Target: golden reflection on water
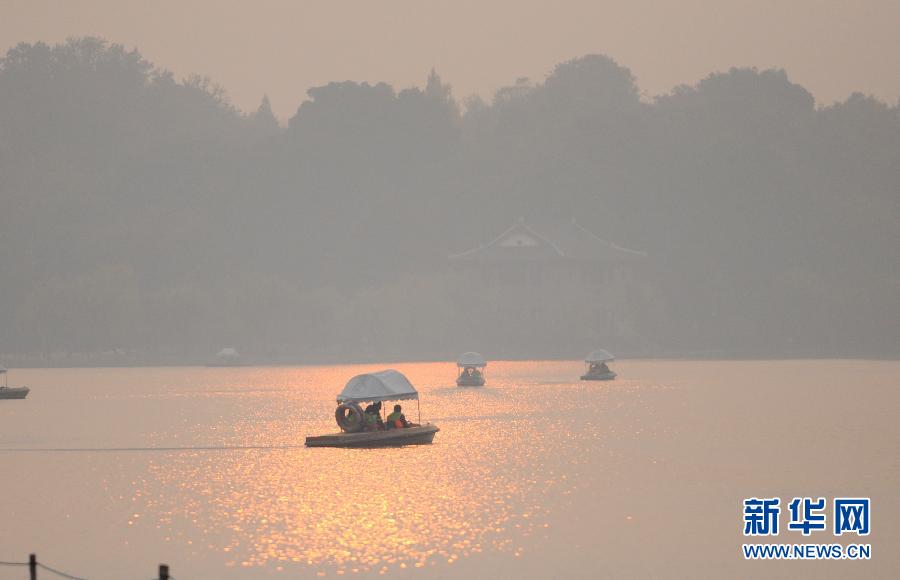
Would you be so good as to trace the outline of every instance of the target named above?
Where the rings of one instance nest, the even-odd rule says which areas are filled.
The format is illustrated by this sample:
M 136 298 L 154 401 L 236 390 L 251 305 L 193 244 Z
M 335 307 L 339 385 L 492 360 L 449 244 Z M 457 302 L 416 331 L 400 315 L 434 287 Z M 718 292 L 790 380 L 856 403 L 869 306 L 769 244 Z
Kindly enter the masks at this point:
M 584 437 L 584 424 L 577 432 L 566 427 L 588 387 L 593 396 L 603 392 L 598 385 L 540 383 L 541 363 L 495 363 L 489 367 L 487 388 L 463 390 L 451 385 L 455 375 L 451 364 L 396 364 L 421 391 L 423 419 L 441 427 L 433 445 L 383 449 L 301 448 L 305 435 L 334 432 L 334 397 L 349 377 L 375 367 L 338 367 L 307 369 L 268 369 L 254 379 L 254 388 L 241 389 L 240 385 L 199 394 L 218 401 L 220 416 L 200 434 L 201 445 L 242 446 L 259 445 L 273 448 L 182 452 L 153 457 L 147 482 L 135 482 L 136 503 L 158 518 L 157 527 L 173 541 L 201 544 L 224 553 L 229 566 L 311 567 L 323 575 L 447 564 L 480 552 L 501 550 L 519 555 L 524 539 L 543 527 L 545 499 L 549 493 L 565 494 L 571 485 L 555 466 L 568 455 L 577 462 L 569 447 L 573 437 Z M 416 418 L 415 402 L 407 402 L 403 408 L 409 418 Z

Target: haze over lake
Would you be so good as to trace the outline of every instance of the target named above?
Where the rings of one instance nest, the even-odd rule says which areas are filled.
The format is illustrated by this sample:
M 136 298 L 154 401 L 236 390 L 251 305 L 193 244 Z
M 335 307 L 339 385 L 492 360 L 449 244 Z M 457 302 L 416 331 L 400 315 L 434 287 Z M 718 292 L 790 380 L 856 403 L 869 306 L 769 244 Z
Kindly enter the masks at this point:
M 311 88 L 285 126 L 276 121 L 267 98 L 247 114 L 230 105 L 226 89 L 200 74 L 181 78 L 134 50 L 90 36 L 52 45 L 36 41 L 14 45 L 0 61 L 0 243 L 0 357 L 7 366 L 202 364 L 224 347 L 233 347 L 258 362 L 290 364 L 390 360 L 443 360 L 471 348 L 511 359 L 572 358 L 600 345 L 620 355 L 695 357 L 900 357 L 900 198 L 900 108 L 858 92 L 837 103 L 822 104 L 784 69 L 730 68 L 648 100 L 628 64 L 603 54 L 572 55 L 533 79 L 511 78 L 490 98 L 466 99 L 439 70 L 424 70 L 416 87 L 339 79 Z
M 5 0 L 0 2 L 0 580 L 65 572 L 95 580 L 166 578 L 225 580 L 329 577 L 472 580 L 483 578 L 896 578 L 900 569 L 900 157 L 900 3 L 895 0 L 697 0 L 421 1 Z

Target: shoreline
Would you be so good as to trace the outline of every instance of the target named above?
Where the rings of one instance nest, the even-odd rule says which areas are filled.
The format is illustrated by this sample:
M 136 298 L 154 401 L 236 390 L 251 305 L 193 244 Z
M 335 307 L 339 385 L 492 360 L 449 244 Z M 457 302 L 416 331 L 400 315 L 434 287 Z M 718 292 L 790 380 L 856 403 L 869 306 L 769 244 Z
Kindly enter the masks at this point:
M 349 357 L 345 358 L 331 357 L 310 358 L 304 357 L 247 357 L 247 361 L 234 365 L 211 364 L 203 361 L 153 357 L 111 361 L 100 358 L 62 357 L 39 360 L 35 357 L 0 354 L 0 362 L 9 369 L 80 369 L 103 368 L 201 368 L 236 369 L 294 367 L 315 367 L 349 365 L 370 365 L 374 364 L 395 365 L 414 363 L 455 363 L 455 357 L 451 355 L 444 357 Z M 793 355 L 724 353 L 720 356 L 705 355 L 701 353 L 617 354 L 616 361 L 677 361 L 752 362 L 777 361 L 858 361 L 891 362 L 900 361 L 900 354 L 875 354 L 861 353 L 853 355 L 807 354 L 798 353 Z M 491 358 L 490 363 L 539 361 L 558 362 L 584 362 L 578 357 L 540 356 Z

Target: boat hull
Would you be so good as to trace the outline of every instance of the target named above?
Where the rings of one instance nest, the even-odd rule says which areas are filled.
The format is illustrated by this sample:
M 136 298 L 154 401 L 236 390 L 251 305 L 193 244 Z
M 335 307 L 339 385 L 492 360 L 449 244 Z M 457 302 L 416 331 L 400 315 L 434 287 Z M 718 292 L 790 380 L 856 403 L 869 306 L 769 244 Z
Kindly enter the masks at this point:
M 462 387 L 480 387 L 485 385 L 485 380 L 482 378 L 469 380 L 461 378 L 457 380 L 457 386 Z
M 602 381 L 613 380 L 617 376 L 615 372 L 610 372 L 606 373 L 596 374 L 590 374 L 583 375 L 579 378 L 584 381 Z
M 393 447 L 409 445 L 418 445 L 431 444 L 435 435 L 439 431 L 438 427 L 431 424 L 401 429 L 393 429 L 385 431 L 379 431 L 352 433 L 340 433 L 328 435 L 306 437 L 305 443 L 307 447 L 351 447 L 355 448 L 376 447 Z
M 0 387 L 0 399 L 25 399 L 30 391 L 29 387 Z

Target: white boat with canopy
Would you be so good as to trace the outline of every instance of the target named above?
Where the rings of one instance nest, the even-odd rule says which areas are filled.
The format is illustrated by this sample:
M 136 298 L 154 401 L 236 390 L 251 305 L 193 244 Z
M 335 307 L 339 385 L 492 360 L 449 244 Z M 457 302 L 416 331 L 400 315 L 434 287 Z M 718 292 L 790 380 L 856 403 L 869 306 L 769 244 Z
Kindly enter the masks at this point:
M 348 382 L 337 398 L 337 403 L 364 402 L 378 402 L 400 400 L 418 400 L 418 392 L 404 375 L 395 370 L 389 369 L 380 372 L 357 375 Z
M 17 387 L 8 387 L 8 370 L 4 367 L 0 366 L 0 375 L 3 375 L 4 381 L 3 386 L 0 386 L 0 399 L 22 399 L 26 398 L 30 390 L 27 386 Z
M 335 417 L 341 432 L 336 434 L 306 437 L 306 447 L 373 447 L 430 444 L 439 428 L 433 424 L 421 424 L 418 392 L 406 377 L 397 371 L 389 369 L 383 371 L 358 375 L 352 378 L 337 397 L 338 406 L 335 412 Z M 377 414 L 384 401 L 416 400 L 420 423 L 405 423 L 406 427 L 387 424 Z M 370 404 L 365 411 L 360 405 L 365 403 Z M 377 420 L 370 418 L 372 412 L 376 414 Z
M 242 361 L 240 353 L 234 347 L 225 347 L 216 354 L 214 359 L 206 364 L 207 367 L 235 367 L 246 366 Z
M 586 373 L 581 376 L 581 380 L 593 380 L 597 381 L 604 380 L 612 380 L 616 378 L 617 374 L 609 368 L 607 363 L 613 362 L 616 358 L 611 353 L 603 349 L 597 349 L 588 354 L 585 358 Z
M 483 356 L 479 352 L 464 352 L 458 359 L 457 364 L 457 385 L 461 387 L 484 386 L 485 382 L 485 370 L 487 363 Z

